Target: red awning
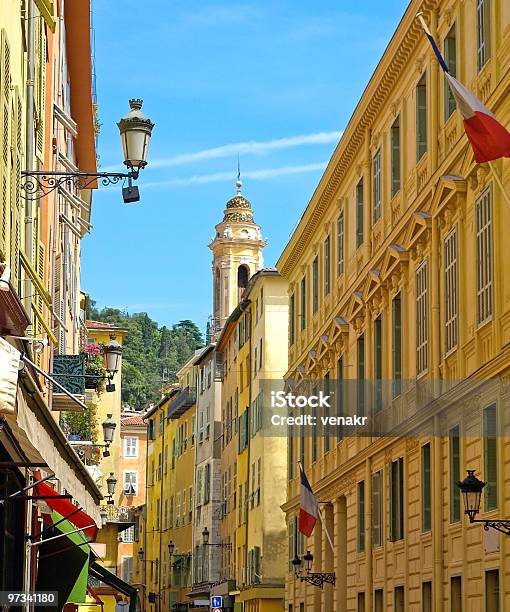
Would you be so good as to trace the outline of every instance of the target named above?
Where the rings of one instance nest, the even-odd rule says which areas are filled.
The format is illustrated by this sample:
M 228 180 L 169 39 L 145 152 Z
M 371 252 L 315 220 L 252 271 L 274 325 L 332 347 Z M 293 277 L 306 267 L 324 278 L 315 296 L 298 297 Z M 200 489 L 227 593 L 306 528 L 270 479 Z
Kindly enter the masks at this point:
M 36 496 L 45 497 L 44 502 L 54 511 L 58 513 L 65 518 L 78 529 L 83 529 L 83 533 L 87 538 L 89 542 L 95 541 L 98 532 L 98 528 L 94 521 L 90 516 L 67 499 L 60 498 L 58 492 L 45 482 L 41 482 L 33 487 Z

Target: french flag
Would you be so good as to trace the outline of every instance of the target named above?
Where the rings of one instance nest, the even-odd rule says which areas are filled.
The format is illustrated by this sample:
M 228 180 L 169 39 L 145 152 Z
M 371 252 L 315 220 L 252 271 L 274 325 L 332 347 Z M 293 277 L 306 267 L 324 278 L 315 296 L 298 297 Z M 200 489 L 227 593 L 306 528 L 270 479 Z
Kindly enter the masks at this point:
M 457 104 L 457 108 L 464 120 L 464 129 L 473 149 L 475 159 L 479 164 L 503 157 L 510 157 L 510 133 L 496 119 L 490 110 L 485 107 L 469 90 L 452 76 L 438 48 L 422 15 L 418 13 L 418 18 L 444 72 L 450 88 Z
M 312 533 L 316 523 L 319 518 L 319 508 L 317 500 L 314 495 L 301 463 L 299 463 L 301 480 L 300 503 L 298 526 L 299 531 L 308 538 Z

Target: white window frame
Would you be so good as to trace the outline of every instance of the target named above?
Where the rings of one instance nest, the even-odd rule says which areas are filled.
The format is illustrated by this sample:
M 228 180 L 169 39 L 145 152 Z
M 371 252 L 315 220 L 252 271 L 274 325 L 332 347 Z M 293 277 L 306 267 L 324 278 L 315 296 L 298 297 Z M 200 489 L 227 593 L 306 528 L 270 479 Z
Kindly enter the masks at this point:
M 124 439 L 124 458 L 129 459 L 134 458 L 138 458 L 139 438 L 136 436 L 125 436 Z M 134 447 L 134 454 L 129 453 L 128 451 L 133 450 L 133 445 Z M 134 441 L 134 445 L 133 444 Z

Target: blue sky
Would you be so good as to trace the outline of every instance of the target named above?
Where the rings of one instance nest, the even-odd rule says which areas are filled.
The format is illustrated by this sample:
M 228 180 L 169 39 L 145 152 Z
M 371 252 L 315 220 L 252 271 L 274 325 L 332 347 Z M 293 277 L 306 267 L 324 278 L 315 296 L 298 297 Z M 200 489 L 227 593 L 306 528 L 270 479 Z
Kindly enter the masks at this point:
M 121 3 L 94 0 L 96 78 L 101 128 L 99 151 L 102 170 L 117 168 L 122 154 L 116 123 L 128 110 L 128 98 L 143 97 L 145 113 L 155 122 L 148 165 L 139 182 L 141 202 L 124 206 L 119 187 L 103 189 L 94 194 L 92 233 L 82 241 L 82 287 L 102 306 L 113 306 L 133 312 L 147 311 L 156 321 L 170 325 L 184 318 L 193 320 L 203 329 L 211 310 L 211 252 L 207 247 L 227 200 L 234 194 L 238 151 L 240 155 L 244 195 L 250 200 L 266 239 L 265 266 L 273 266 L 293 231 L 358 100 L 408 4 L 402 0 L 354 2 L 319 0 L 256 0 L 249 2 L 194 0 L 125 0 Z

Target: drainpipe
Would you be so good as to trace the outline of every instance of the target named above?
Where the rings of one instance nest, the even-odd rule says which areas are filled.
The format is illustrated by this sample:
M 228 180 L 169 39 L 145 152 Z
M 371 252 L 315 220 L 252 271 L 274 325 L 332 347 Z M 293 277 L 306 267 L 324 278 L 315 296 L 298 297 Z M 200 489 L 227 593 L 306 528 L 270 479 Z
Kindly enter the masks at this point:
M 25 166 L 28 171 L 33 170 L 34 146 L 34 94 L 35 72 L 35 57 L 34 20 L 35 18 L 33 0 L 27 0 L 27 7 L 26 19 L 27 27 L 27 71 L 26 94 L 26 155 Z M 24 200 L 25 212 L 25 231 L 24 250 L 26 255 L 31 263 L 33 259 L 33 202 L 29 199 Z M 29 279 L 27 278 L 24 285 L 25 305 L 27 311 L 32 319 L 32 314 L 30 306 L 32 289 L 32 285 Z
M 26 94 L 27 107 L 26 126 L 26 169 L 32 169 L 34 143 L 33 138 L 34 132 L 33 128 L 34 112 L 34 79 L 35 75 L 34 54 L 35 43 L 34 38 L 34 9 L 33 0 L 28 0 L 26 5 L 27 45 L 27 71 Z M 28 198 L 25 202 L 25 238 L 24 251 L 31 262 L 33 258 L 33 210 L 32 203 Z M 32 551 L 27 538 L 25 552 L 24 585 L 25 590 L 30 590 L 32 586 L 31 565 Z M 24 284 L 24 306 L 32 321 L 32 311 L 30 307 L 31 302 L 32 284 L 27 277 Z M 32 535 L 32 515 L 33 501 L 28 499 L 26 507 L 26 534 Z M 25 605 L 26 612 L 30 612 L 30 605 L 27 601 Z

